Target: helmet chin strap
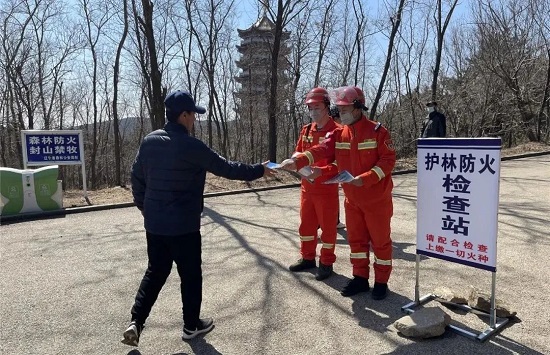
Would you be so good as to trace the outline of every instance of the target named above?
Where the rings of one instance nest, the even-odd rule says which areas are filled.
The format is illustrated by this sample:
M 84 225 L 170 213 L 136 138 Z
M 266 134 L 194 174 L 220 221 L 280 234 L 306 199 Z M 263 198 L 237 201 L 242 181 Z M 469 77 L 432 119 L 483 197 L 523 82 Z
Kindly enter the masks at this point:
M 360 119 L 362 117 L 363 113 L 362 109 L 354 108 L 354 110 L 352 112 L 353 115 L 355 120 L 356 121 Z M 358 114 L 355 113 L 358 111 Z

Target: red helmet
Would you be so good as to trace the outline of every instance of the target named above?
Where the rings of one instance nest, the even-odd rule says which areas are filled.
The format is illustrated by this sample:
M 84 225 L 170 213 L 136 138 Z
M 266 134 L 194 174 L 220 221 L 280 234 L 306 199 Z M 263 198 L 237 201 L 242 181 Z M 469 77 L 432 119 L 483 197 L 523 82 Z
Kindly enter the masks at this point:
M 317 87 L 312 89 L 311 89 L 306 96 L 305 103 L 305 104 L 318 103 L 323 103 L 330 104 L 330 99 L 327 90 L 321 87 Z
M 335 104 L 340 106 L 353 105 L 355 100 L 360 100 L 358 93 L 353 86 L 346 86 L 344 87 L 340 87 L 336 89 L 332 92 L 333 100 Z M 364 101 L 364 96 L 363 99 Z
M 365 105 L 365 96 L 363 91 L 359 87 L 355 86 L 353 87 L 356 92 L 358 96 L 357 99 L 361 104 Z

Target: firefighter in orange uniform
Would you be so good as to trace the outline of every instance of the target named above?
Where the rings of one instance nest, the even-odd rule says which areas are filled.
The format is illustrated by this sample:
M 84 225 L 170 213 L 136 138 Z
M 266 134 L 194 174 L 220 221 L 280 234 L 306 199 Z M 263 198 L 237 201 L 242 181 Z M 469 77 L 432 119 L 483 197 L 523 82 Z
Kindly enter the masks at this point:
M 343 184 L 345 199 L 344 203 L 349 244 L 351 249 L 350 258 L 353 268 L 353 277 L 340 293 L 347 297 L 362 292 L 369 291 L 369 255 L 371 247 L 375 256 L 373 265 L 375 276 L 372 298 L 377 300 L 384 299 L 388 292 L 387 284 L 392 268 L 392 241 L 390 235 L 390 223 L 393 212 L 392 195 L 393 182 L 390 174 L 395 164 L 396 156 L 389 132 L 379 123 L 367 119 L 363 113 L 366 109 L 363 92 L 358 88 L 349 86 L 339 88 L 334 91 L 334 100 L 339 109 L 343 127 L 335 130 L 320 144 L 282 163 L 284 169 L 293 170 L 322 161 L 332 162 L 337 159 L 339 171 L 347 170 L 354 177 L 352 181 Z
M 333 272 L 333 264 L 337 258 L 334 252 L 336 240 L 339 205 L 338 184 L 323 184 L 323 182 L 333 177 L 339 172 L 335 164 L 331 164 L 325 159 L 320 159 L 311 166 L 313 173 L 302 179 L 301 188 L 300 222 L 299 231 L 301 246 L 301 259 L 289 267 L 289 271 L 298 272 L 316 267 L 316 252 L 318 240 L 318 227 L 322 230 L 321 234 L 322 248 L 321 246 L 319 265 L 315 276 L 316 280 L 323 280 L 329 277 Z M 330 99 L 327 90 L 320 87 L 315 87 L 306 96 L 305 104 L 308 106 L 309 114 L 313 122 L 304 126 L 300 133 L 296 148 L 295 156 L 322 142 L 327 134 L 340 126 L 329 116 Z

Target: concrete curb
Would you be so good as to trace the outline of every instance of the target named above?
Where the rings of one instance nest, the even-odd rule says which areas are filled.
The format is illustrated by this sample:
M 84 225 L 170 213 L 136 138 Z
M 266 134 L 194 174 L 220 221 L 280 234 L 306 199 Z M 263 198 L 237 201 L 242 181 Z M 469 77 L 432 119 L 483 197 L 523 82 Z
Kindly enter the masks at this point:
M 34 220 L 47 218 L 64 216 L 70 214 L 97 211 L 131 207 L 135 206 L 133 202 L 129 202 L 125 203 L 109 204 L 87 206 L 66 208 L 53 211 L 27 213 L 9 216 L 0 217 L 0 224 L 5 223 L 10 223 L 29 220 Z M 243 189 L 239 190 L 223 191 L 204 194 L 204 198 L 232 195 L 247 193 L 255 193 L 265 191 L 300 187 L 300 183 L 293 184 L 289 184 L 256 188 Z M 536 152 L 504 157 L 501 158 L 501 161 L 511 160 L 546 155 L 550 155 L 550 151 L 544 151 L 542 152 Z M 418 172 L 416 169 L 411 169 L 405 170 L 396 171 L 392 173 L 393 176 L 409 174 Z

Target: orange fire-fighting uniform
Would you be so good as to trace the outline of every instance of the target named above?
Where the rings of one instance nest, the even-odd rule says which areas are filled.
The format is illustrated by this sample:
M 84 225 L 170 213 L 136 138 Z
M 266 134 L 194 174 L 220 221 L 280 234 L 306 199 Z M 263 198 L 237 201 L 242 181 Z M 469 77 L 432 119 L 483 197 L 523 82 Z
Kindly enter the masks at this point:
M 393 212 L 392 195 L 393 182 L 391 176 L 391 172 L 395 164 L 396 156 L 389 133 L 380 123 L 369 120 L 363 115 L 360 120 L 350 125 L 346 125 L 333 131 L 320 145 L 314 147 L 295 157 L 297 169 L 316 163 L 317 161 L 332 162 L 336 160 L 339 171 L 346 170 L 356 177 L 360 176 L 364 186 L 358 187 L 348 183 L 342 184 L 345 195 L 344 205 L 345 209 L 348 240 L 351 249 L 350 258 L 353 268 L 353 275 L 369 279 L 369 253 L 371 247 L 374 253 L 374 260 L 375 282 L 382 283 L 387 283 L 392 269 L 392 241 L 390 235 L 390 223 Z
M 320 168 L 322 174 L 312 182 L 306 179 L 302 179 L 301 186 L 300 226 L 298 231 L 300 236 L 302 258 L 306 260 L 314 260 L 316 256 L 316 251 L 318 236 L 318 227 L 322 229 L 321 236 L 322 245 L 320 255 L 320 263 L 329 266 L 337 260 L 334 252 L 337 232 L 337 224 L 339 209 L 338 184 L 324 184 L 322 183 L 335 176 L 338 172 L 336 165 L 326 159 L 320 159 L 311 166 Z M 296 148 L 298 154 L 324 141 L 326 134 L 341 126 L 331 119 L 320 129 L 315 122 L 305 125 L 300 133 Z

